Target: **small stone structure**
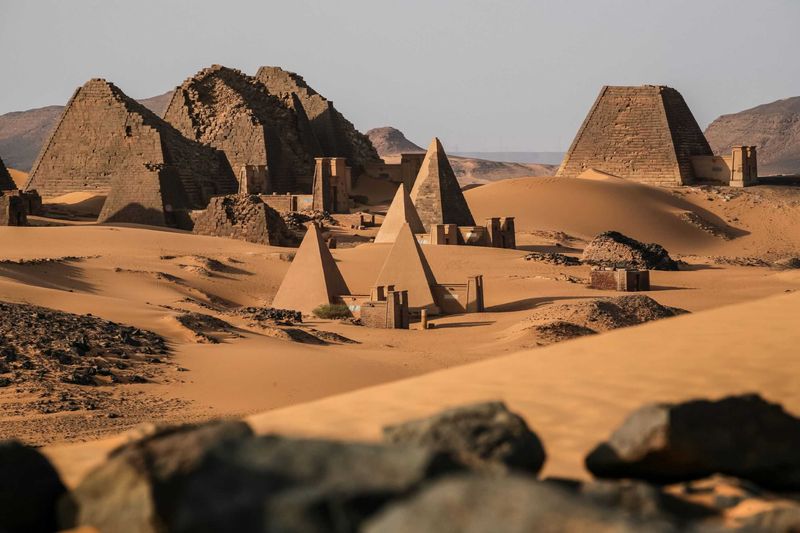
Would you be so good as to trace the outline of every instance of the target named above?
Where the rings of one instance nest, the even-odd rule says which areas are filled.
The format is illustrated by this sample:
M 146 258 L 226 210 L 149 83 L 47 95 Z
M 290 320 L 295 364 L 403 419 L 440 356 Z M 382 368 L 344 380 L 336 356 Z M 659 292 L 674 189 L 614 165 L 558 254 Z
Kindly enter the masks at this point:
M 212 198 L 205 210 L 191 213 L 194 223 L 193 233 L 197 234 L 232 238 L 259 244 L 279 246 L 292 245 L 295 241 L 279 213 L 267 205 L 256 195 L 239 195 L 220 196 Z
M 214 65 L 200 71 L 177 88 L 163 118 L 188 138 L 210 145 L 223 151 L 232 169 L 250 166 L 264 168 L 267 181 L 262 190 L 247 190 L 248 193 L 295 192 L 298 187 L 309 189 L 313 168 L 313 157 L 318 155 L 318 148 L 309 145 L 302 132 L 303 119 L 256 79 L 237 70 L 218 65 Z
M 351 170 L 346 163 L 346 159 L 341 157 L 325 157 L 316 159 L 312 190 L 312 210 L 332 213 L 350 213 Z
M 7 194 L 14 191 L 4 191 L 0 197 L 0 226 L 23 226 L 27 225 L 27 211 L 23 197 L 18 194 Z
M 288 193 L 280 195 L 274 193 L 270 195 L 259 195 L 260 199 L 267 205 L 281 213 L 303 211 L 308 211 L 312 210 L 313 199 L 313 195 L 309 194 L 292 194 Z
M 344 157 L 357 175 L 361 174 L 365 165 L 381 161 L 377 152 L 367 136 L 359 132 L 334 106 L 333 102 L 325 98 L 308 85 L 300 75 L 272 66 L 262 66 L 254 77 L 264 84 L 270 93 L 282 99 L 285 105 L 296 112 L 306 142 L 319 147 L 318 151 L 313 151 L 314 155 L 326 157 Z
M 636 87 L 604 86 L 579 130 L 557 173 L 558 177 L 575 177 L 590 168 L 653 185 L 680 185 L 693 183 L 697 178 L 692 161 L 693 156 L 714 156 L 711 148 L 682 96 L 677 90 L 664 86 L 647 85 Z
M 493 217 L 488 219 L 486 227 L 488 232 L 488 237 L 491 247 L 499 248 L 512 249 L 516 249 L 515 217 Z
M 377 286 L 373 288 L 369 300 L 361 302 L 359 319 L 364 326 L 376 328 L 395 329 L 408 329 L 409 323 L 408 291 L 404 290 L 400 291 L 396 290 L 391 286 Z
M 25 192 L 37 191 L 46 199 L 73 192 L 90 192 L 108 195 L 99 218 L 99 222 L 126 222 L 191 228 L 188 210 L 205 208 L 211 196 L 237 192 L 236 178 L 220 152 L 187 139 L 172 127 L 111 83 L 101 79 L 92 79 L 75 91 L 34 165 Z
M 731 156 L 693 156 L 691 160 L 697 181 L 707 182 L 735 187 L 743 187 L 758 184 L 757 151 L 755 146 L 738 146 L 732 148 Z
M 241 194 L 258 194 L 267 193 L 270 186 L 270 179 L 266 165 L 243 165 L 239 170 L 238 179 L 239 187 L 238 192 Z
M 590 270 L 590 280 L 589 287 L 593 289 L 631 292 L 646 291 L 650 291 L 650 278 L 648 270 L 602 268 Z
M 395 241 L 404 224 L 408 224 L 411 230 L 415 234 L 420 234 L 425 233 L 425 229 L 408 194 L 405 183 L 400 183 L 394 198 L 375 238 L 374 242 L 379 243 L 391 243 Z
M 607 231 L 596 236 L 584 249 L 581 260 L 584 263 L 599 267 L 614 268 L 660 270 L 675 271 L 679 269 L 677 262 L 673 260 L 661 245 L 654 243 L 643 243 L 615 231 Z
M 400 154 L 400 163 L 386 163 L 382 160 L 365 163 L 363 174 L 378 179 L 404 184 L 409 192 L 413 187 L 414 183 L 427 153 L 423 152 L 405 153 Z

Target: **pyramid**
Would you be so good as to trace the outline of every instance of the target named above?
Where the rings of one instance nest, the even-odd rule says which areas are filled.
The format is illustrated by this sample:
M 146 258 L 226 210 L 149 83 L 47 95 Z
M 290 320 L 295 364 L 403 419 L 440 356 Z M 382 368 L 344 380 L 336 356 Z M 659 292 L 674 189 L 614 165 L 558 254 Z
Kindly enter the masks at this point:
M 410 228 L 409 224 L 403 224 L 375 282 L 375 286 L 394 285 L 397 290 L 408 290 L 409 308 L 414 309 L 426 309 L 432 314 L 438 313 L 431 287 L 436 284 L 436 280 L 421 248 Z
M 346 157 L 349 165 L 356 170 L 356 174 L 366 162 L 380 162 L 380 157 L 367 136 L 361 133 L 334 107 L 333 102 L 325 98 L 308 85 L 300 75 L 277 67 L 263 66 L 257 71 L 256 78 L 266 86 L 269 92 L 281 98 L 298 113 L 302 112 L 308 119 L 313 135 L 318 142 L 324 157 Z
M 213 65 L 188 78 L 176 90 L 163 117 L 188 138 L 210 145 L 223 152 L 237 176 L 244 165 L 267 166 L 271 190 L 261 192 L 295 192 L 299 184 L 309 186 L 314 172 L 314 157 L 318 155 L 319 146 L 308 146 L 314 141 L 303 134 L 302 124 L 306 117 L 300 117 L 279 98 L 269 93 L 262 83 L 240 71 L 219 65 Z
M 425 229 L 409 196 L 405 188 L 405 184 L 401 183 L 398 189 L 381 226 L 374 240 L 375 243 L 391 243 L 395 242 L 398 235 L 404 224 L 408 225 L 412 233 L 425 233 Z
M 1 158 L 0 161 L 0 190 L 8 190 L 17 189 L 16 185 L 9 173 Z
M 690 157 L 698 155 L 712 155 L 711 148 L 683 98 L 677 90 L 664 86 L 647 85 L 636 87 L 607 86 L 603 88 L 577 134 L 557 173 L 558 177 L 575 177 L 590 168 L 617 176 L 655 185 L 678 185 L 692 183 L 695 178 Z
M 310 313 L 318 306 L 334 302 L 334 297 L 338 295 L 349 294 L 349 290 L 328 248 L 323 241 L 320 230 L 315 223 L 311 223 L 305 236 L 284 278 L 272 303 L 273 308 L 297 310 L 306 313 Z
M 444 150 L 438 138 L 434 138 L 429 145 L 427 152 L 413 186 L 410 197 L 427 232 L 432 224 L 455 224 L 459 226 L 474 226 L 475 222 Z
M 44 199 L 74 192 L 89 192 L 108 195 L 99 221 L 128 222 L 186 227 L 187 210 L 204 208 L 212 195 L 235 193 L 239 185 L 220 152 L 187 139 L 151 111 L 126 95 L 113 84 L 102 79 L 92 79 L 75 91 L 34 165 L 25 190 L 37 190 Z

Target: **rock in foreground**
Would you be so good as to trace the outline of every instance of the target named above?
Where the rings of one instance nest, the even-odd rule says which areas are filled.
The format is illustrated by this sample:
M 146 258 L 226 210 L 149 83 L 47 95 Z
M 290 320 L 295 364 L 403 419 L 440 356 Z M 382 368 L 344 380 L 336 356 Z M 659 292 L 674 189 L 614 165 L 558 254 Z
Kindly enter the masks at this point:
M 539 438 L 527 425 L 521 417 L 508 410 L 502 402 L 489 402 L 450 409 L 428 418 L 408 422 L 384 428 L 384 439 L 391 443 L 423 446 L 452 454 L 460 461 L 476 469 L 495 471 L 517 470 L 532 475 L 538 473 L 545 461 L 545 451 Z
M 586 458 L 586 467 L 595 476 L 603 478 L 636 478 L 660 483 L 692 480 L 719 473 L 747 479 L 765 487 L 783 490 L 800 490 L 800 420 L 787 413 L 780 405 L 770 403 L 757 395 L 730 396 L 717 401 L 698 400 L 677 404 L 656 404 L 643 407 L 634 412 L 611 436 L 609 440 L 597 446 Z
M 585 263 L 599 267 L 675 271 L 679 268 L 677 262 L 673 260 L 662 246 L 654 243 L 645 244 L 615 231 L 607 231 L 596 236 L 585 248 L 581 259 Z

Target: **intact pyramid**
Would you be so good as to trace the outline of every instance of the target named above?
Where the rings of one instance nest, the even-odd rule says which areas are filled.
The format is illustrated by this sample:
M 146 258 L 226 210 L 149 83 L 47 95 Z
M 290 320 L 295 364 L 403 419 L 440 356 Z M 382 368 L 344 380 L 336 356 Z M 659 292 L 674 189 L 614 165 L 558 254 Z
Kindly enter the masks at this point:
M 375 243 L 394 243 L 404 224 L 408 225 L 412 233 L 425 233 L 425 228 L 405 188 L 405 184 L 401 183 L 398 189 L 381 226 L 374 240 Z
M 410 228 L 408 224 L 403 224 L 375 282 L 376 286 L 394 285 L 397 290 L 408 290 L 409 308 L 416 309 L 426 309 L 432 314 L 438 313 L 440 309 L 436 306 L 431 287 L 436 284 L 436 280 L 420 246 Z
M 410 197 L 427 232 L 432 224 L 455 224 L 459 226 L 474 226 L 475 222 L 444 150 L 438 138 L 434 138 L 429 145 L 427 152 L 413 186 Z
M 333 303 L 336 295 L 349 294 L 349 290 L 328 248 L 323 241 L 320 230 L 315 223 L 311 223 L 290 267 L 284 278 L 272 303 L 272 307 L 283 309 L 297 310 L 306 313 L 310 313 L 320 305 Z
M 9 190 L 16 189 L 17 187 L 4 164 L 1 158 L 0 161 L 0 190 Z
M 557 173 L 558 177 L 574 177 L 591 168 L 617 176 L 655 185 L 679 185 L 693 182 L 695 177 L 690 158 L 696 155 L 714 155 L 704 135 L 680 93 L 671 87 L 646 85 L 637 87 L 607 86 L 603 88 L 577 134 Z
M 126 95 L 113 84 L 102 79 L 92 79 L 75 91 L 34 165 L 25 190 L 37 190 L 42 197 L 49 198 L 73 192 L 89 192 L 108 195 L 99 220 L 190 227 L 187 210 L 204 208 L 212 195 L 236 193 L 238 186 L 237 181 L 220 152 L 187 139 L 151 111 Z

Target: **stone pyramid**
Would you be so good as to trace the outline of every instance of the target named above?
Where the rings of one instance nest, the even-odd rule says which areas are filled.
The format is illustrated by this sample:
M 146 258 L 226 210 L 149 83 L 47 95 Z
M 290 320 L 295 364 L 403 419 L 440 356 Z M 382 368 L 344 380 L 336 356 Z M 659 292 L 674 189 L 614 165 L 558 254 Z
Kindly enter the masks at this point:
M 317 140 L 322 151 L 321 155 L 327 157 L 345 157 L 357 175 L 364 162 L 380 162 L 380 157 L 367 136 L 361 133 L 334 107 L 333 102 L 325 98 L 308 85 L 300 75 L 277 67 L 263 66 L 257 71 L 256 78 L 266 86 L 269 92 L 283 99 L 289 106 L 305 115 L 309 122 L 314 136 Z
M 320 230 L 315 223 L 311 223 L 305 236 L 284 278 L 272 303 L 272 307 L 283 309 L 290 309 L 310 313 L 320 305 L 333 303 L 336 295 L 349 294 L 349 290 L 328 248 L 323 241 Z
M 269 93 L 264 85 L 252 77 L 237 70 L 214 64 L 189 78 L 177 88 L 163 117 L 188 138 L 210 145 L 223 151 L 231 167 L 237 175 L 244 165 L 267 166 L 271 188 L 270 192 L 295 192 L 298 187 L 309 187 L 314 171 L 314 158 L 319 147 L 310 146 L 302 131 L 297 114 L 279 98 Z
M 413 186 L 410 197 L 427 232 L 432 224 L 455 224 L 459 226 L 474 226 L 475 222 L 444 150 L 438 138 L 434 138 L 429 145 L 427 152 Z
M 671 87 L 647 85 L 635 87 L 605 86 L 602 90 L 579 130 L 557 173 L 558 177 L 575 177 L 590 168 L 621 177 L 655 185 L 678 185 L 692 183 L 695 178 L 690 157 L 697 155 L 713 155 L 710 146 L 680 93 Z
M 404 224 L 408 225 L 412 233 L 425 233 L 425 229 L 403 183 L 401 183 L 398 189 L 381 226 L 374 240 L 375 243 L 391 243 L 395 242 L 398 235 Z
M 421 248 L 410 228 L 409 224 L 403 224 L 375 282 L 375 286 L 394 285 L 397 290 L 408 290 L 409 308 L 417 310 L 425 308 L 432 314 L 436 314 L 440 311 L 436 305 L 432 290 L 432 286 L 436 284 L 436 280 Z
M 76 90 L 35 162 L 26 190 L 37 190 L 42 197 L 49 198 L 73 192 L 89 192 L 108 195 L 99 220 L 176 226 L 191 228 L 187 210 L 204 208 L 212 195 L 235 193 L 238 187 L 235 177 L 220 152 L 186 138 L 147 108 L 129 97 L 113 84 L 102 79 L 92 79 Z
M 0 190 L 8 190 L 17 189 L 16 185 L 9 173 L 1 158 L 0 161 Z

